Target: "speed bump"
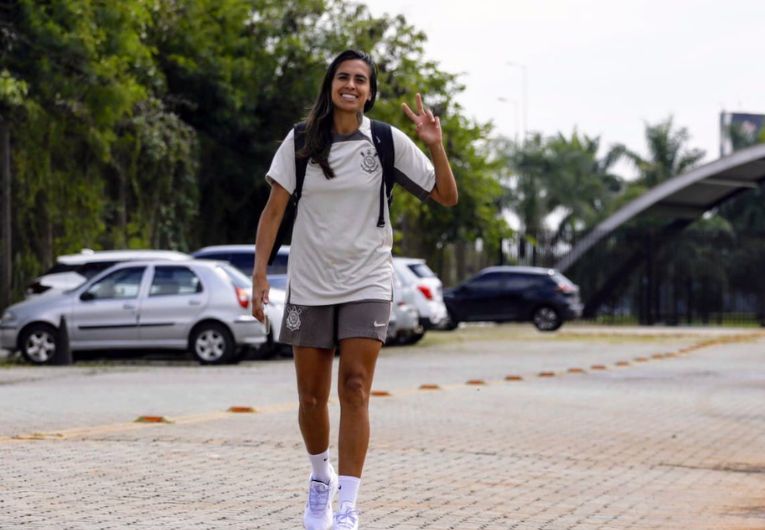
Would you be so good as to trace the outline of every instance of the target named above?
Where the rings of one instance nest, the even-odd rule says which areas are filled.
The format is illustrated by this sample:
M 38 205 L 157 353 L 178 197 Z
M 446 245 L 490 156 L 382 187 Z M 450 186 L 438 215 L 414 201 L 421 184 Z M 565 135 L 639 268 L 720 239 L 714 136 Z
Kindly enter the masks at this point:
M 231 406 L 228 410 L 228 412 L 235 413 L 255 413 L 256 411 L 257 410 L 253 407 L 249 406 Z
M 156 416 L 146 415 L 144 416 L 140 416 L 133 422 L 140 423 L 173 423 L 163 416 Z

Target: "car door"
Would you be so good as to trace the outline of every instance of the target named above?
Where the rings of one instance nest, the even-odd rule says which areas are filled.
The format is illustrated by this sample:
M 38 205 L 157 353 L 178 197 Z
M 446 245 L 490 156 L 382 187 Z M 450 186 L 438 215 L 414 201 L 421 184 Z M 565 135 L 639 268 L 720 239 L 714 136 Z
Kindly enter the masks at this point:
M 488 272 L 479 275 L 466 282 L 456 290 L 456 294 L 458 299 L 460 318 L 466 321 L 494 320 L 501 311 L 502 299 L 502 272 Z
M 139 336 L 143 347 L 177 347 L 182 348 L 186 346 L 190 329 L 205 306 L 208 296 L 199 275 L 190 267 L 183 265 L 156 265 L 151 268 L 151 281 L 147 292 L 140 305 L 139 320 Z
M 70 315 L 70 340 L 73 348 L 94 349 L 116 347 L 133 347 L 138 339 L 138 315 L 139 295 L 146 270 L 146 266 L 122 267 L 91 283 L 73 303 Z
M 526 310 L 526 298 L 531 285 L 529 276 L 521 273 L 505 273 L 503 276 L 503 281 L 501 299 L 499 306 L 499 319 L 504 320 L 515 320 L 523 318 Z

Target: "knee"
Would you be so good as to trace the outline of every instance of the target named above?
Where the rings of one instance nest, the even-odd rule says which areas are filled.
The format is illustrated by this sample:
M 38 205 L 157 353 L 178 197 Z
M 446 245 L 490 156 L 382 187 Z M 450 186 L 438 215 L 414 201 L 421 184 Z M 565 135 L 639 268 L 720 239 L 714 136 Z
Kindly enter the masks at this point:
M 353 375 L 348 377 L 339 385 L 339 397 L 342 405 L 357 406 L 364 406 L 368 403 L 369 397 L 368 384 L 366 378 L 360 375 Z
M 301 392 L 299 396 L 301 410 L 305 412 L 311 412 L 322 409 L 322 408 L 327 406 L 327 399 L 314 392 Z

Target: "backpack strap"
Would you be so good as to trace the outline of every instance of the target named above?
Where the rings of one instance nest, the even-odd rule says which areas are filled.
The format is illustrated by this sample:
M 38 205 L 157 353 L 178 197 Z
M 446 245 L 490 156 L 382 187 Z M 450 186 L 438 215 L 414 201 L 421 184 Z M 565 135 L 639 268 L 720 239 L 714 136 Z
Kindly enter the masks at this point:
M 384 210 L 384 201 L 387 196 L 388 206 L 390 207 L 392 200 L 392 192 L 395 181 L 395 175 L 394 162 L 395 154 L 391 127 L 389 124 L 375 120 L 371 120 L 371 131 L 374 144 L 383 169 L 383 178 L 381 184 L 380 190 L 379 213 L 377 227 L 385 227 Z
M 305 146 L 305 123 L 302 122 L 295 125 L 293 131 L 295 158 L 296 185 L 292 195 L 292 200 L 296 206 L 302 194 L 302 189 L 307 168 L 308 158 L 299 157 L 297 153 Z
M 293 129 L 295 172 L 296 181 L 294 189 L 286 208 L 269 257 L 268 264 L 272 264 L 280 248 L 287 237 L 291 235 L 297 211 L 297 206 L 302 194 L 302 190 L 308 163 L 308 158 L 299 157 L 297 153 L 302 149 L 305 144 L 305 123 L 297 123 Z

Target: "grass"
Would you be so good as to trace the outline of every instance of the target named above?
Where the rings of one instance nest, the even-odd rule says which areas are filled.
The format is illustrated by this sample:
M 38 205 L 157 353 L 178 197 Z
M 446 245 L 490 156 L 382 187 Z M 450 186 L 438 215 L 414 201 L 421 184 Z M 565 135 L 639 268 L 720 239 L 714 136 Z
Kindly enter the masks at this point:
M 419 344 L 426 346 L 461 343 L 489 341 L 579 341 L 612 343 L 659 343 L 671 340 L 702 340 L 702 336 L 693 330 L 681 329 L 675 331 L 670 328 L 661 328 L 661 331 L 639 326 L 620 327 L 592 324 L 567 324 L 560 331 L 549 333 L 538 332 L 531 324 L 479 324 L 477 325 L 464 325 L 451 332 L 433 330 L 428 332 Z M 714 336 L 715 327 L 703 329 L 711 329 L 713 333 L 704 337 Z

